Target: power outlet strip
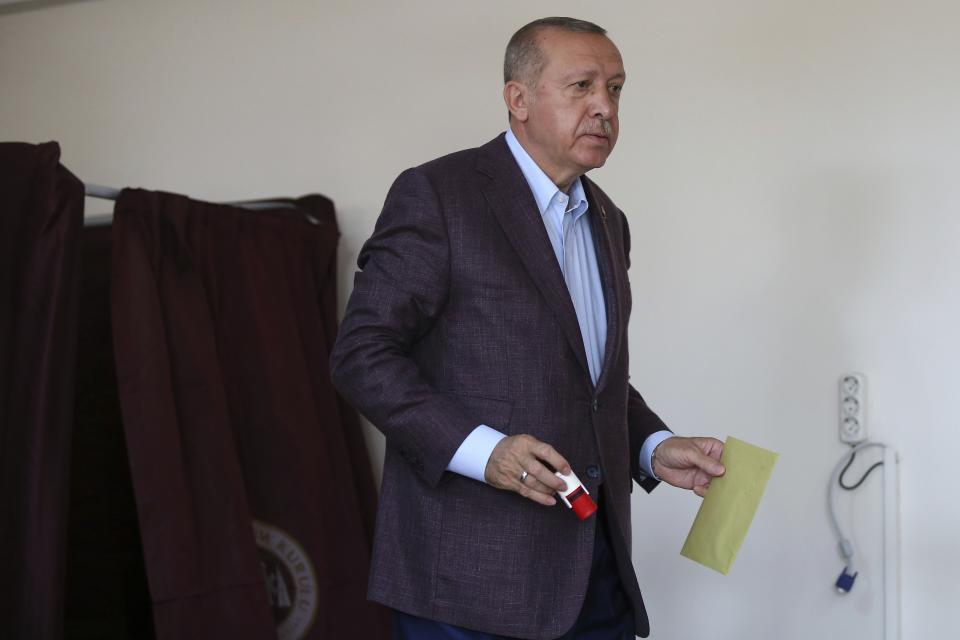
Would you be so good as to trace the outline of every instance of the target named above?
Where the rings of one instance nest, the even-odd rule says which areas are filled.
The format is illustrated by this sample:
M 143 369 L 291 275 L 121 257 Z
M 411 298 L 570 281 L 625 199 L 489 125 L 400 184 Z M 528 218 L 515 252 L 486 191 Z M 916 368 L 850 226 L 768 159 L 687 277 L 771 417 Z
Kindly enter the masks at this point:
M 859 373 L 847 373 L 840 378 L 839 389 L 839 437 L 842 442 L 853 445 L 861 443 L 867 439 L 866 430 L 866 377 Z

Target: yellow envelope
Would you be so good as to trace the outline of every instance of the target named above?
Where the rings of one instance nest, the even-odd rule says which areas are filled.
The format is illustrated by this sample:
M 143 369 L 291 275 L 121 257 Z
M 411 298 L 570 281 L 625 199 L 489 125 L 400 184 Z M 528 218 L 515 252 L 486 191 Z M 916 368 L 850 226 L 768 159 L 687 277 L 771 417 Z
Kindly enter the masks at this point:
M 681 555 L 727 575 L 745 538 L 779 454 L 728 436 L 720 461 L 726 468 L 725 475 L 713 479 L 692 526 L 682 550 Z

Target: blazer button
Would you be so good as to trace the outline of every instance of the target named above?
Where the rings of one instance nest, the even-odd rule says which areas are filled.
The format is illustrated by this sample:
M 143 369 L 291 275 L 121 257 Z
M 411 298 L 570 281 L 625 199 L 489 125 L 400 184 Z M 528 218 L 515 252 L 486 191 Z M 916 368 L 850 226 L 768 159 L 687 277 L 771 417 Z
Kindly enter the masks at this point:
M 598 399 L 594 398 L 591 404 L 591 408 L 592 412 L 596 413 L 598 410 L 599 404 Z
M 592 479 L 596 480 L 600 479 L 601 475 L 601 471 L 599 465 L 589 465 L 586 470 L 587 476 Z

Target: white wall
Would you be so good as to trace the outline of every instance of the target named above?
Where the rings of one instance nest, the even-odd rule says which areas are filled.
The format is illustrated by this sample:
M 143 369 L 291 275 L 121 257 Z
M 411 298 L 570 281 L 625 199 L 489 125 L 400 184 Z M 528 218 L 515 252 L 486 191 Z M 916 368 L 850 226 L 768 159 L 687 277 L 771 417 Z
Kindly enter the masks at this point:
M 843 509 L 866 556 L 855 593 L 840 599 L 830 588 L 840 568 L 823 507 L 827 476 L 843 449 L 836 438 L 836 380 L 843 371 L 860 370 L 870 378 L 870 433 L 901 451 L 903 638 L 954 637 L 957 625 L 950 609 L 960 595 L 960 512 L 954 490 L 960 411 L 952 393 L 960 353 L 957 238 L 960 233 L 960 4 L 946 0 L 754 0 L 590 3 L 556 2 L 307 2 L 95 0 L 0 16 L 0 140 L 61 141 L 64 163 L 87 182 L 178 191 L 211 201 L 321 192 L 336 200 L 342 228 L 341 297 L 345 301 L 356 251 L 371 229 L 389 183 L 400 170 L 443 153 L 487 141 L 506 126 L 499 94 L 501 49 L 516 26 L 545 14 L 575 14 L 606 26 L 624 54 L 629 77 L 622 105 L 622 138 L 612 159 L 595 177 L 629 214 L 634 238 L 632 277 L 635 307 L 631 329 L 633 382 L 677 432 L 736 436 L 782 453 L 767 494 L 731 576 L 722 577 L 677 555 L 699 500 L 665 486 L 649 497 L 635 492 L 636 561 L 657 639 L 880 638 L 879 473 Z M 105 202 L 87 201 L 91 214 L 108 210 Z M 368 433 L 378 461 L 383 440 Z

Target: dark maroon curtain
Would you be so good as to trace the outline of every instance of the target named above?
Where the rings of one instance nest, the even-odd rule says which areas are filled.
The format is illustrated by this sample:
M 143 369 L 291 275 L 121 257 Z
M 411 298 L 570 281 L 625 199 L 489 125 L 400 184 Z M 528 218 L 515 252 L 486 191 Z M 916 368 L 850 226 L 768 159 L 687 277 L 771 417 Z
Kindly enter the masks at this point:
M 65 536 L 73 399 L 74 366 L 76 350 L 79 237 L 83 222 L 83 184 L 59 163 L 60 147 L 54 142 L 39 145 L 0 143 L 0 638 L 40 640 L 60 637 L 62 624 Z
M 112 332 L 110 320 L 110 294 L 112 230 L 109 225 L 87 225 L 81 235 L 81 271 L 74 415 L 70 480 L 70 502 L 67 537 L 64 621 L 64 640 L 152 640 L 154 636 L 152 616 L 115 377 Z M 98 202 L 92 205 L 101 212 L 114 203 Z
M 158 638 L 386 638 L 385 612 L 365 600 L 374 499 L 371 470 L 355 414 L 344 405 L 330 385 L 327 361 L 335 331 L 337 230 L 332 203 L 317 195 L 290 202 L 298 208 L 254 211 L 198 202 L 170 194 L 125 189 L 116 204 L 113 229 L 112 312 L 119 392 Z

